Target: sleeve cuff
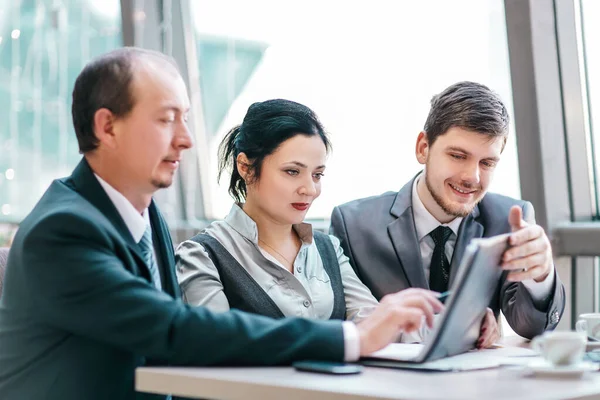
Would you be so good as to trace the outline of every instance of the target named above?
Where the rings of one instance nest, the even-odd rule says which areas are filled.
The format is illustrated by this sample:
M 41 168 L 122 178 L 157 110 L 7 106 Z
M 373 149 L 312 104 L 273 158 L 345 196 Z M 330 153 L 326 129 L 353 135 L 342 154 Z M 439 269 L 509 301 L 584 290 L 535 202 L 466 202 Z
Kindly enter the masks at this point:
M 360 357 L 360 340 L 359 336 L 358 329 L 354 323 L 349 321 L 345 321 L 342 323 L 344 342 L 344 361 L 348 362 L 352 362 L 357 361 Z
M 542 301 L 547 298 L 551 293 L 553 287 L 555 271 L 552 271 L 546 278 L 544 281 L 538 282 L 532 279 L 523 280 L 522 283 L 526 288 L 529 292 L 534 301 Z

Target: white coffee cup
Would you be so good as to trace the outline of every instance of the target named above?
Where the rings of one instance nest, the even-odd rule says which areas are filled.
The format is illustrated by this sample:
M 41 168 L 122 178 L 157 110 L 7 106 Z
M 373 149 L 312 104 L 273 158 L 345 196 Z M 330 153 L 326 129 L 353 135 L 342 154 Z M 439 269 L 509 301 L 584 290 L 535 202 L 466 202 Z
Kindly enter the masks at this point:
M 531 346 L 533 350 L 541 354 L 544 359 L 555 366 L 563 366 L 577 364 L 582 360 L 586 344 L 586 337 L 580 333 L 571 331 L 565 332 L 547 332 L 542 335 L 537 337 L 532 341 Z
M 580 314 L 579 319 L 576 324 L 576 331 L 584 334 L 591 338 L 595 339 L 600 340 L 600 313 L 588 313 L 584 314 Z

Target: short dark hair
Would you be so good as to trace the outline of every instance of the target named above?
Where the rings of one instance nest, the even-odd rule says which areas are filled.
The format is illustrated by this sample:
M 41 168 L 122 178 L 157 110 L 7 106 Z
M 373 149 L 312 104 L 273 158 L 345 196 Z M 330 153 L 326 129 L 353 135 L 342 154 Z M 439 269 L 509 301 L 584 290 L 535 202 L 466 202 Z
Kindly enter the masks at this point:
M 452 85 L 439 94 L 434 96 L 431 101 L 431 107 L 424 128 L 430 146 L 442 135 L 453 127 L 458 127 L 466 130 L 488 135 L 492 137 L 504 137 L 505 141 L 508 134 L 509 117 L 507 109 L 498 95 L 486 86 L 475 82 L 464 81 Z
M 260 179 L 262 163 L 267 156 L 275 152 L 280 145 L 287 140 L 297 135 L 313 136 L 318 135 L 322 140 L 328 153 L 331 149 L 331 144 L 323 127 L 315 113 L 309 108 L 303 105 L 292 101 L 281 99 L 275 99 L 255 103 L 250 106 L 241 125 L 235 127 L 229 131 L 220 144 L 219 149 L 219 179 L 224 171 L 231 168 L 231 174 L 229 186 L 229 193 L 238 203 L 245 200 L 247 192 L 246 183 L 237 169 L 237 158 L 240 153 L 245 153 L 250 163 L 249 168 L 252 181 Z
M 80 153 L 85 153 L 96 149 L 98 145 L 98 140 L 94 132 L 94 115 L 100 109 L 105 108 L 109 110 L 118 118 L 125 117 L 133 109 L 135 102 L 132 86 L 134 76 L 135 62 L 144 57 L 156 59 L 172 65 L 177 69 L 177 65 L 173 59 L 162 53 L 134 47 L 123 47 L 102 55 L 87 64 L 77 78 L 74 87 L 72 97 L 72 116 L 74 128 L 77 137 Z

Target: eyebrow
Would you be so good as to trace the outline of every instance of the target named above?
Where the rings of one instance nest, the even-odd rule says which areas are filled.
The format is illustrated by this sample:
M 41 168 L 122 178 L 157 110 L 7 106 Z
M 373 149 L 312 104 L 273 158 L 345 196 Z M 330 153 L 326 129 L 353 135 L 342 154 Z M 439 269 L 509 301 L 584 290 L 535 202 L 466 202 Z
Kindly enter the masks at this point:
M 167 106 L 163 106 L 158 110 L 161 112 L 166 111 L 170 111 L 186 113 L 190 111 L 190 107 L 184 108 L 186 109 L 181 109 L 180 107 L 172 105 L 165 105 Z
M 451 146 L 447 148 L 447 150 L 452 151 L 454 151 L 462 153 L 466 155 L 471 156 L 471 153 L 462 148 L 453 146 Z M 483 159 L 486 160 L 488 160 L 496 162 L 497 162 L 501 159 L 498 157 L 487 157 Z
M 450 151 L 455 151 L 463 153 L 467 155 L 471 155 L 470 153 L 462 148 L 453 146 L 451 146 L 446 149 Z
M 308 166 L 298 161 L 292 161 L 288 163 L 290 163 L 295 165 L 301 168 L 308 168 Z M 314 169 L 319 169 L 326 168 L 326 166 L 325 165 L 321 165 L 317 167 Z

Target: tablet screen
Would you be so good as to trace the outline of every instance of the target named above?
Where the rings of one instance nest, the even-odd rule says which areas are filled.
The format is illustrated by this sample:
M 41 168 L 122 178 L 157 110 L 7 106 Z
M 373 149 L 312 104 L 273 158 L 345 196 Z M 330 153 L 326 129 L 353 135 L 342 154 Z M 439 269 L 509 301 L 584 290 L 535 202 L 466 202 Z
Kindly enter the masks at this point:
M 446 302 L 446 309 L 440 316 L 438 322 L 431 333 L 425 340 L 425 349 L 416 362 L 430 361 L 462 353 L 474 348 L 479 335 L 481 322 L 496 290 L 499 282 L 504 271 L 500 267 L 502 255 L 507 247 L 509 234 L 504 234 L 492 237 L 473 239 L 467 247 L 461 261 L 457 275 L 450 289 L 453 293 Z

